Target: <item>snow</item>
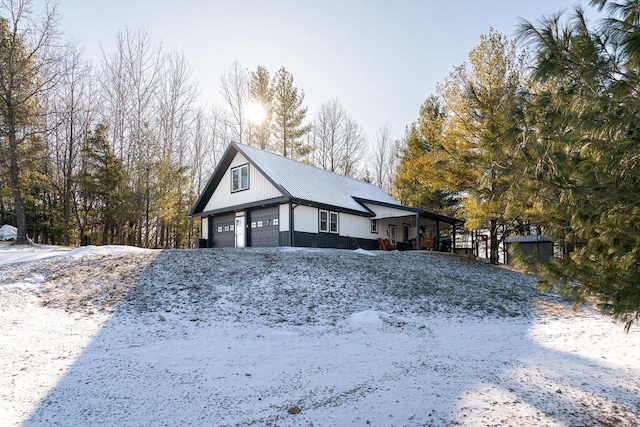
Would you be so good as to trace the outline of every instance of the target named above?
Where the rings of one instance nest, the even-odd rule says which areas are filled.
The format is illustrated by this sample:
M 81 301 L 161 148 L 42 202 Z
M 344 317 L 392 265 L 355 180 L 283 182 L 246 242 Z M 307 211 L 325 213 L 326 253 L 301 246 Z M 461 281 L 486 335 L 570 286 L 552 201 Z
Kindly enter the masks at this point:
M 374 252 L 373 258 L 356 251 L 277 248 L 273 249 L 102 252 L 89 249 L 82 256 L 50 258 L 0 267 L 0 419 L 8 426 L 73 425 L 374 425 L 378 426 L 597 425 L 634 426 L 640 424 L 640 332 L 636 326 L 628 333 L 587 306 L 576 311 L 558 296 L 537 294 L 531 277 L 455 256 L 433 253 Z
M 0 241 L 2 241 L 14 239 L 17 237 L 17 228 L 7 224 L 5 224 L 0 227 Z
M 42 245 L 37 244 L 33 245 L 0 245 L 0 265 L 14 264 L 61 256 L 72 257 L 113 254 L 140 253 L 149 250 L 135 247 L 115 245 L 101 246 L 86 246 L 73 249 L 67 247 L 63 247 L 48 245 Z

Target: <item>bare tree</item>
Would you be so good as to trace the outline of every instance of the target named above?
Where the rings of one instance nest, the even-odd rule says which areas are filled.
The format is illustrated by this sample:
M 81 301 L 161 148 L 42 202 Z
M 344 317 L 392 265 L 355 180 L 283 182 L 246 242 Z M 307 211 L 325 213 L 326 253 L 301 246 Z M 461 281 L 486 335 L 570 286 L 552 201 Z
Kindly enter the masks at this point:
M 226 105 L 229 109 L 228 123 L 232 133 L 232 137 L 239 142 L 244 142 L 246 122 L 246 105 L 248 97 L 249 81 L 249 77 L 247 72 L 236 59 L 231 65 L 229 69 L 221 75 L 219 82 L 219 90 Z
M 6 139 L 6 147 L 9 160 L 9 173 L 12 193 L 15 205 L 17 226 L 17 242 L 21 244 L 28 243 L 24 201 L 20 184 L 23 152 L 20 147 L 35 135 L 44 133 L 49 130 L 40 128 L 42 116 L 48 113 L 38 108 L 37 98 L 55 87 L 60 75 L 57 66 L 59 62 L 59 55 L 55 45 L 57 38 L 56 26 L 57 17 L 55 4 L 47 3 L 43 15 L 34 19 L 30 0 L 3 0 L 0 4 L 0 10 L 5 17 L 0 17 L 0 136 Z
M 62 78 L 56 92 L 56 110 L 61 124 L 54 133 L 54 140 L 55 148 L 52 152 L 58 170 L 59 188 L 63 203 L 63 216 L 62 220 L 63 236 L 63 243 L 69 246 L 70 240 L 69 232 L 71 223 L 73 203 L 73 190 L 74 176 L 78 166 L 80 146 L 91 125 L 92 115 L 90 103 L 93 96 L 90 79 L 91 75 L 91 65 L 83 59 L 83 50 L 73 41 L 66 46 L 62 64 L 63 70 Z
M 337 99 L 333 99 L 321 105 L 314 121 L 312 134 L 312 142 L 314 153 L 314 164 L 327 170 L 352 177 L 359 175 L 359 165 L 365 154 L 366 148 L 366 138 L 361 126 L 354 120 L 350 116 Z
M 159 104 L 157 116 L 158 122 L 155 127 L 158 131 L 161 144 L 161 153 L 157 161 L 154 199 L 155 221 L 155 247 L 181 246 L 187 233 L 187 225 L 186 220 L 190 206 L 188 176 L 186 172 L 189 166 L 187 148 L 187 141 L 191 136 L 194 123 L 194 107 L 199 91 L 197 86 L 193 81 L 190 67 L 182 52 L 175 51 L 164 56 L 162 77 L 158 92 Z
M 333 99 L 321 105 L 317 113 L 313 124 L 312 137 L 312 142 L 314 150 L 314 163 L 321 168 L 334 172 L 338 171 L 339 164 L 343 147 L 343 133 L 346 117 L 346 113 L 337 99 Z
M 367 143 L 367 139 L 362 126 L 349 116 L 347 116 L 345 121 L 344 132 L 344 148 L 342 156 L 340 160 L 340 167 L 339 172 L 345 176 L 357 178 L 361 172 L 361 163 L 366 155 Z
M 374 138 L 372 163 L 374 171 L 373 178 L 375 184 L 386 192 L 391 194 L 393 187 L 393 179 L 397 164 L 397 159 L 396 142 L 393 141 L 391 134 L 391 128 L 386 124 L 379 128 L 378 132 Z

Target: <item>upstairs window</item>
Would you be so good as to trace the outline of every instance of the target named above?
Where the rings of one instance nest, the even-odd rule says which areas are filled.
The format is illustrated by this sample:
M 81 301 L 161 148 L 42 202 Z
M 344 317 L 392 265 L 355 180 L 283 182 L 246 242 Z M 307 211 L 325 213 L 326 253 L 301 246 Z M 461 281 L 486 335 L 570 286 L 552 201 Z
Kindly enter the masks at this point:
M 245 164 L 231 169 L 231 192 L 236 192 L 246 190 L 249 188 L 249 164 Z

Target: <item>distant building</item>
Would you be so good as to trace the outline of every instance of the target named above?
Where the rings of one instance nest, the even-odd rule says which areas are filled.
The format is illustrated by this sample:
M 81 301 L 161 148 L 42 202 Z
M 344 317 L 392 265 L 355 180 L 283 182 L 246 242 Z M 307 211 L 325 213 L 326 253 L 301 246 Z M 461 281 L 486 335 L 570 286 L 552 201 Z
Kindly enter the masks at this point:
M 514 243 L 518 244 L 525 254 L 536 257 L 541 260 L 548 261 L 553 257 L 553 241 L 551 237 L 540 235 L 529 235 L 527 236 L 510 236 L 505 238 L 505 242 L 507 251 L 507 264 L 512 264 L 512 256 L 511 249 Z
M 390 247 L 402 250 L 423 247 L 436 250 L 455 251 L 455 227 L 464 222 L 455 218 L 402 205 L 378 187 L 233 141 L 226 151 L 191 213 L 191 217 L 201 219 L 200 247 L 254 247 L 287 246 L 379 249 L 386 240 Z

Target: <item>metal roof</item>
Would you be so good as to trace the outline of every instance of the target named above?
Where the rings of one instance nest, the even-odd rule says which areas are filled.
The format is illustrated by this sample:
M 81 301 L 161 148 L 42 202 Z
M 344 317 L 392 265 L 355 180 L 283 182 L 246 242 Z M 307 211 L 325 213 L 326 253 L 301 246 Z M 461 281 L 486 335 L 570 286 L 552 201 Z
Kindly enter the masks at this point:
M 238 150 L 278 187 L 284 189 L 292 198 L 369 214 L 371 212 L 355 199 L 365 199 L 370 201 L 393 205 L 402 208 L 401 204 L 385 192 L 376 186 L 322 169 L 239 143 L 234 143 Z
M 527 235 L 525 236 L 509 236 L 505 238 L 505 243 L 514 243 L 516 242 L 521 243 L 544 242 L 552 242 L 553 240 L 552 238 L 547 236 L 541 235 Z

